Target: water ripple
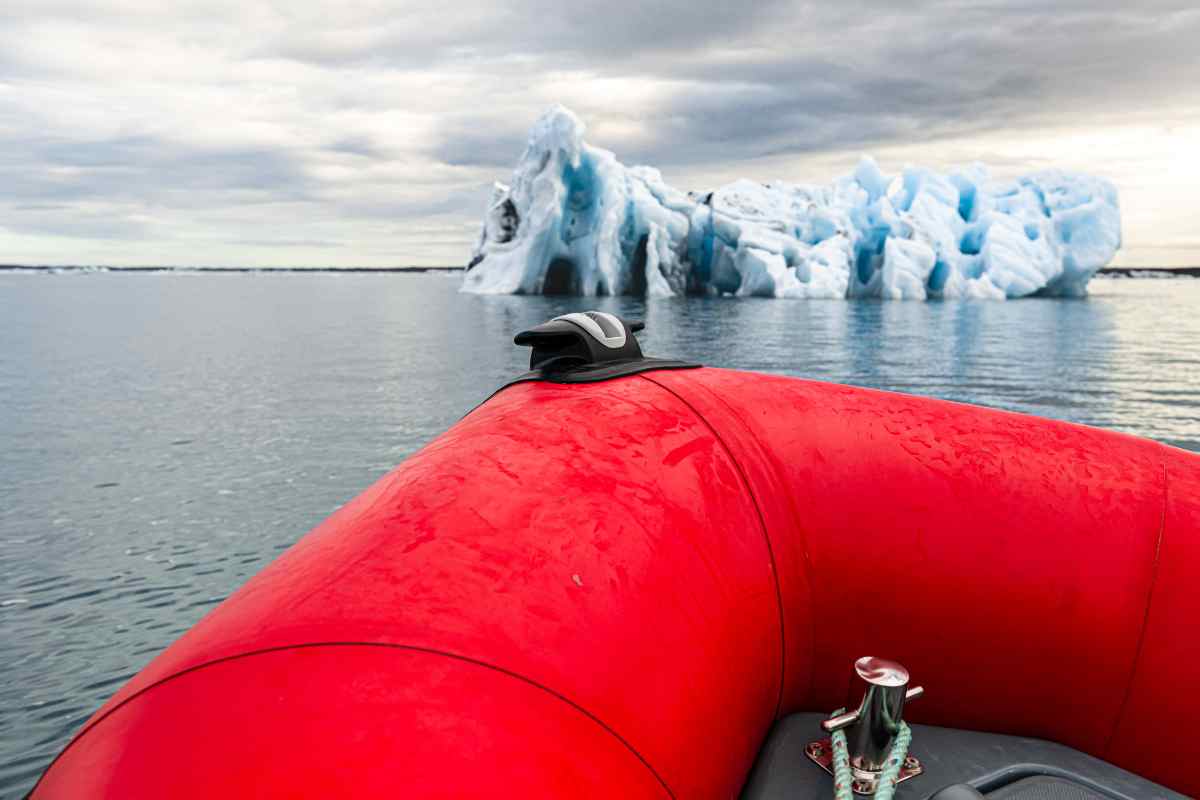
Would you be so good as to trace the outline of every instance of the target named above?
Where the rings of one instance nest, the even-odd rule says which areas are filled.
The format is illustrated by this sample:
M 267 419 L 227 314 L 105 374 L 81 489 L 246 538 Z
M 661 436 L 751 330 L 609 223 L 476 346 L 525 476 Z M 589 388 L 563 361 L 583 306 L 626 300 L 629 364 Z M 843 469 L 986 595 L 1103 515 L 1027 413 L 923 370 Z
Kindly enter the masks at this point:
M 1032 300 L 1004 303 L 919 303 L 597 299 L 459 296 L 443 277 L 299 275 L 243 283 L 224 276 L 198 276 L 186 282 L 112 274 L 101 276 L 12 276 L 0 298 L 0 628 L 0 796 L 20 797 L 88 715 L 155 654 L 307 530 L 526 367 L 527 353 L 510 345 L 514 331 L 589 306 L 648 321 L 643 346 L 656 355 L 938 396 L 1113 428 L 1200 451 L 1200 281 L 1095 281 L 1091 298 L 1082 301 Z

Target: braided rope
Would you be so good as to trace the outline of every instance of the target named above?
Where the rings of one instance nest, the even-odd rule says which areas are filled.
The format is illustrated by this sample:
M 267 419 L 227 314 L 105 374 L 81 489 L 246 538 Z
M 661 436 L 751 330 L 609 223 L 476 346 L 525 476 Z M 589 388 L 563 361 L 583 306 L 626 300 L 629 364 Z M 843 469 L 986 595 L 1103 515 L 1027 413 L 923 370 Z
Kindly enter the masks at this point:
M 905 761 L 912 738 L 911 729 L 902 720 L 885 767 L 880 776 L 874 796 L 874 800 L 893 800 L 900 771 Z M 842 729 L 831 734 L 832 754 L 832 764 L 834 771 L 834 792 L 835 800 L 852 800 L 852 777 L 846 735 Z M 832 716 L 843 714 L 845 709 L 838 709 Z
M 832 752 L 832 763 L 834 770 L 834 784 L 835 800 L 852 800 L 852 777 L 850 769 L 847 741 L 844 730 L 838 730 L 831 735 Z M 844 708 L 834 712 L 833 716 L 837 716 L 845 712 Z
M 912 735 L 909 726 L 901 720 L 899 730 L 889 755 L 888 761 L 880 777 L 874 797 L 875 800 L 892 800 L 898 781 L 899 772 L 906 758 Z

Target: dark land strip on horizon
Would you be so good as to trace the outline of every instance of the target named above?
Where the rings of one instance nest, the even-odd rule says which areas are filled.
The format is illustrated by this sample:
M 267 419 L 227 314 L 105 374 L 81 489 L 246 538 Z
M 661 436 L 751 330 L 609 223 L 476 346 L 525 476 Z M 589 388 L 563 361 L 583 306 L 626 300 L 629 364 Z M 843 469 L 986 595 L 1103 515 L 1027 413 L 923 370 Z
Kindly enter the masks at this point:
M 1190 267 L 1108 267 L 1100 269 L 1098 274 L 1103 275 L 1134 277 L 1159 276 L 1160 275 L 1200 277 L 1200 265 Z
M 459 266 L 356 267 L 231 267 L 225 266 L 203 267 L 149 266 L 36 265 L 0 264 L 0 272 L 107 272 L 140 273 L 202 272 L 210 273 L 411 273 L 461 271 L 465 268 Z
M 348 267 L 231 267 L 225 266 L 203 267 L 139 266 L 39 265 L 0 264 L 0 272 L 40 272 L 51 273 L 74 272 L 106 272 L 151 274 L 170 273 L 406 273 L 455 272 L 465 270 L 463 266 Z M 1126 277 L 1187 277 L 1200 278 L 1200 266 L 1185 267 L 1107 267 L 1099 270 L 1098 275 Z

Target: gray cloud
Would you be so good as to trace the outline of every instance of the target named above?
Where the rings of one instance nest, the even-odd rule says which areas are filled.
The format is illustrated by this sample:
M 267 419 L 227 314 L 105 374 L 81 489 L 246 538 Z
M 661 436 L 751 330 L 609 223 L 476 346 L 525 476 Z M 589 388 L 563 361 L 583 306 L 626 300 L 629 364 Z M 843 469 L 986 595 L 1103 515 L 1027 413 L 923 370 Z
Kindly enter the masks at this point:
M 293 16 L 288 25 L 252 51 L 257 57 L 281 57 L 320 65 L 425 66 L 434 61 L 462 64 L 477 61 L 532 56 L 544 59 L 543 68 L 590 67 L 597 59 L 636 63 L 643 54 L 677 53 L 738 42 L 765 27 L 788 7 L 782 0 L 758 2 L 753 13 L 734 3 L 669 0 L 649 4 L 632 0 L 580 0 L 568 4 L 557 0 L 516 0 L 506 3 L 407 3 L 389 14 L 351 14 L 339 20 L 318 19 L 302 13 Z
M 76 209 L 65 215 L 60 208 L 53 207 L 43 208 L 27 208 L 7 216 L 0 224 L 0 228 L 14 233 L 39 234 L 48 234 L 57 238 L 76 239 L 124 240 L 143 238 L 148 232 L 144 222 L 114 213 L 110 209 L 100 213 L 81 213 Z
M 629 41 L 621 64 L 605 62 L 615 30 L 601 24 L 584 52 L 598 53 L 596 64 L 618 75 L 659 78 L 674 84 L 655 107 L 637 110 L 643 131 L 634 139 L 608 139 L 602 144 L 627 159 L 666 166 L 872 146 L 915 137 L 927 139 L 1030 124 L 1075 123 L 1077 114 L 1104 116 L 1163 108 L 1183 98 L 1194 106 L 1193 86 L 1200 77 L 1200 10 L 1185 3 L 1161 3 L 1132 10 L 1119 4 L 1004 5 L 938 2 L 897 13 L 891 3 L 871 3 L 802 6 L 743 16 L 758 23 L 732 26 L 727 39 L 703 35 L 722 30 L 718 19 L 684 51 L 676 49 L 677 38 L 660 41 L 656 31 L 672 19 L 683 20 L 682 30 L 734 4 L 654 9 L 661 17 L 628 30 L 622 24 L 636 17 L 614 12 L 621 35 Z M 524 137 L 490 108 L 443 125 L 435 155 L 447 163 L 498 167 L 508 165 Z M 549 61 L 563 39 L 550 35 L 541 48 Z M 599 111 L 599 116 L 621 116 L 621 97 Z M 585 36 L 583 23 L 567 41 Z
M 1049 157 L 1004 145 L 1042 131 L 1118 131 L 1134 123 L 1191 132 L 1200 118 L 1194 87 L 1200 79 L 1200 10 L 1190 3 L 1034 2 L 934 2 L 760 3 L 751 8 L 714 0 L 614 1 L 417 2 L 399 6 L 321 2 L 156 3 L 149 0 L 9 0 L 0 13 L 0 247 L 38 261 L 76 261 L 81 241 L 127 241 L 157 263 L 201 258 L 206 263 L 304 261 L 309 250 L 320 263 L 393 263 L 406 249 L 424 263 L 464 261 L 492 179 L 505 179 L 538 112 L 555 101 L 574 107 L 589 124 L 591 140 L 627 162 L 651 163 L 694 184 L 744 163 L 848 163 L 858 151 L 880 149 L 940 162 L 952 154 L 995 158 L 1005 170 L 1045 167 Z M 1108 145 L 1094 171 L 1119 168 L 1128 176 L 1157 163 L 1154 143 L 1136 144 Z M 1195 241 L 1194 229 L 1166 231 L 1171 241 Z M 788 174 L 791 179 L 824 180 L 830 175 Z
M 867 11 L 852 16 L 841 6 L 842 20 L 817 18 L 817 37 L 807 31 L 811 21 L 801 16 L 793 27 L 775 31 L 775 43 L 746 55 L 696 55 L 664 61 L 661 74 L 697 82 L 678 90 L 649 116 L 652 146 L 644 157 L 658 161 L 751 157 L 768 153 L 820 151 L 836 147 L 864 147 L 896 140 L 957 134 L 1029 123 L 1076 123 L 1079 113 L 1093 116 L 1169 108 L 1182 98 L 1195 104 L 1193 87 L 1200 78 L 1200 11 L 1194 8 L 1156 13 L 1112 12 L 1086 5 L 1072 12 L 935 4 L 927 14 L 875 21 Z M 837 31 L 830 46 L 828 31 Z
M 240 193 L 243 202 L 254 197 L 272 201 L 305 199 L 314 186 L 297 159 L 286 152 L 256 147 L 201 147 L 148 136 L 119 137 L 104 139 L 71 138 L 62 134 L 52 137 L 0 136 L 0 184 L 11 198 L 14 194 L 25 200 L 128 200 L 189 208 L 206 195 Z

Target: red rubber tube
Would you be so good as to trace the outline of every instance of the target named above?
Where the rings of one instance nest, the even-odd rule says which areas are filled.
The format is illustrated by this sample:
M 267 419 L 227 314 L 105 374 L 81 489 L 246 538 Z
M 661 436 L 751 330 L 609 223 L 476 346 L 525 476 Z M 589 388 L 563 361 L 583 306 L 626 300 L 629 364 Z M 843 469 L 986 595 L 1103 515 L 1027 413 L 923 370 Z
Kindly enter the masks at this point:
M 730 797 L 737 793 L 774 718 L 792 711 L 845 705 L 850 662 L 867 653 L 901 660 L 929 692 L 910 712 L 919 721 L 1045 737 L 1094 753 L 1185 793 L 1200 793 L 1186 750 L 1200 698 L 1185 692 L 1200 665 L 1200 637 L 1181 635 L 1200 610 L 1200 457 L 1134 437 L 1011 413 L 843 386 L 713 369 L 653 372 L 589 385 L 523 383 L 505 389 L 311 532 L 153 661 L 94 715 L 38 783 L 33 797 L 354 796 L 358 798 L 495 796 Z

